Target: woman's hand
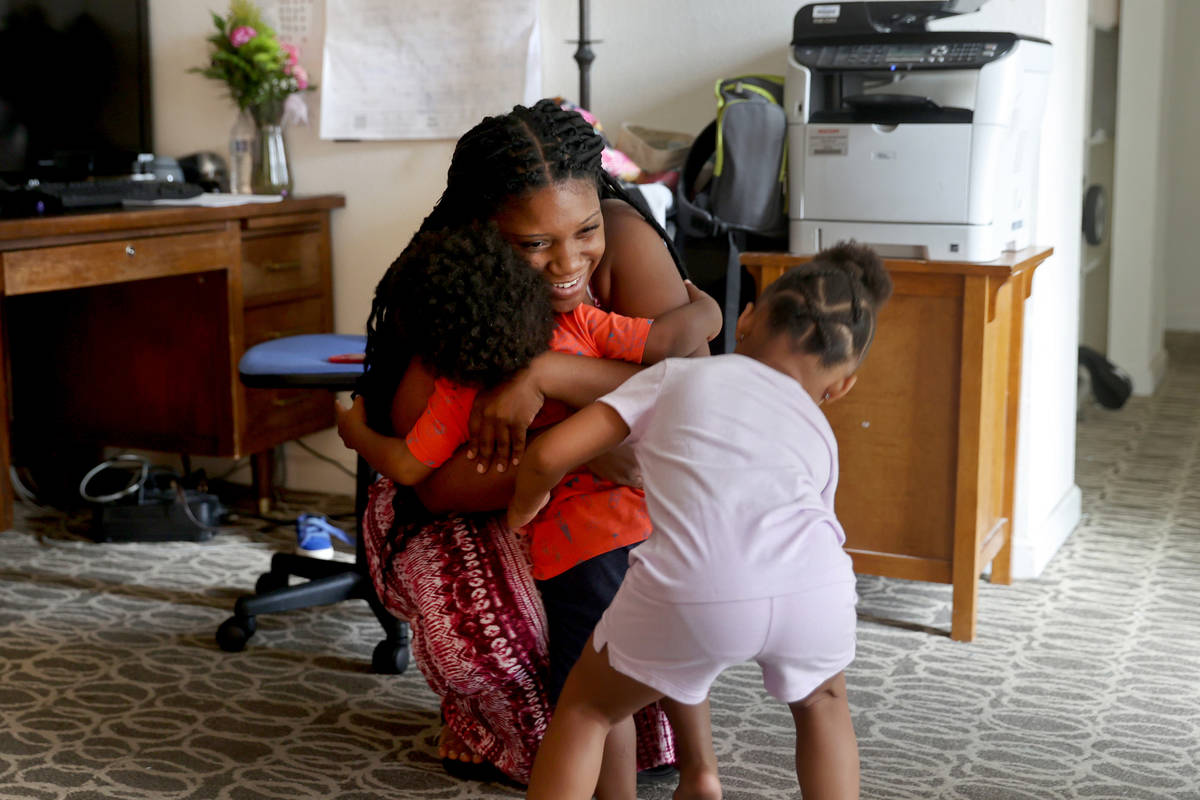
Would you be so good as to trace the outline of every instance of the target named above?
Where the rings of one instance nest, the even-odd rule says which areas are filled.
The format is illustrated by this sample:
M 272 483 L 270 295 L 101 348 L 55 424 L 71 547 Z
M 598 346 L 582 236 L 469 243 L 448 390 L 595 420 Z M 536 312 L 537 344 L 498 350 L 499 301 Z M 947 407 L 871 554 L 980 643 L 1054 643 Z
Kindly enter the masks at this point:
M 632 445 L 621 445 L 589 461 L 586 465 L 590 471 L 598 477 L 609 482 L 637 488 L 643 488 L 642 476 Z
M 498 472 L 503 472 L 509 465 L 516 466 L 524 453 L 527 431 L 545 401 L 545 397 L 539 386 L 532 369 L 527 368 L 502 385 L 477 393 L 468 424 L 467 456 L 476 460 L 478 473 L 487 472 L 494 463 Z

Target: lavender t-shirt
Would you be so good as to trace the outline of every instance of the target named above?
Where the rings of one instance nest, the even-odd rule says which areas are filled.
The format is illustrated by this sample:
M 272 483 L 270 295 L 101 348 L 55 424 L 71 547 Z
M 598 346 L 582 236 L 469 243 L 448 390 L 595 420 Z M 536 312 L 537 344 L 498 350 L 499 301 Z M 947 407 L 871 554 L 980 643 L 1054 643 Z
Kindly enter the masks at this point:
M 655 532 L 632 553 L 625 582 L 652 597 L 679 603 L 742 600 L 781 595 L 854 579 L 849 558 L 842 549 L 844 534 L 833 512 L 838 475 L 836 438 L 822 412 L 796 380 L 756 360 L 737 354 L 695 359 L 669 359 L 641 372 L 599 400 L 615 409 L 629 426 L 644 480 L 647 504 Z

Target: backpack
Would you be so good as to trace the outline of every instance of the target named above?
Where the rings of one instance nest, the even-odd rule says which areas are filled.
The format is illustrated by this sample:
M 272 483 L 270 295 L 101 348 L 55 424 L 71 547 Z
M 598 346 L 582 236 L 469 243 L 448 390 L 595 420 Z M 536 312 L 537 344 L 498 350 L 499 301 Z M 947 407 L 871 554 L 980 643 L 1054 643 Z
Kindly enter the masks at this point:
M 723 251 L 724 266 L 716 271 L 723 289 L 712 294 L 722 294 L 725 325 L 713 348 L 732 353 L 734 342 L 734 323 L 745 301 L 740 254 L 751 245 L 768 249 L 785 249 L 787 232 L 786 201 L 786 157 L 787 123 L 783 107 L 783 77 L 767 75 L 748 75 L 716 81 L 717 116 L 692 143 L 676 189 L 677 249 L 684 254 L 690 272 L 700 277 L 704 271 L 691 262 L 711 256 L 714 250 Z M 711 180 L 703 180 L 711 161 Z

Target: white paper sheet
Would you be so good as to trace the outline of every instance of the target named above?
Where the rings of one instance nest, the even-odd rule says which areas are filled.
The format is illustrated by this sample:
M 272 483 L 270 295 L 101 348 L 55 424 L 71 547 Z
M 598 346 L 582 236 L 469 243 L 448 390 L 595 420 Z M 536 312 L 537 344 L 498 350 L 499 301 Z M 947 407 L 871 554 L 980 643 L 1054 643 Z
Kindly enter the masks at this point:
M 127 199 L 122 201 L 123 206 L 178 206 L 201 207 L 222 207 L 242 205 L 257 203 L 273 203 L 282 201 L 282 195 L 258 195 L 215 193 L 203 193 L 190 198 L 176 198 L 145 200 Z
M 516 103 L 533 103 L 541 93 L 540 47 L 536 0 L 326 0 L 325 36 L 321 88 L 320 136 L 324 139 L 455 139 L 486 115 L 506 112 Z

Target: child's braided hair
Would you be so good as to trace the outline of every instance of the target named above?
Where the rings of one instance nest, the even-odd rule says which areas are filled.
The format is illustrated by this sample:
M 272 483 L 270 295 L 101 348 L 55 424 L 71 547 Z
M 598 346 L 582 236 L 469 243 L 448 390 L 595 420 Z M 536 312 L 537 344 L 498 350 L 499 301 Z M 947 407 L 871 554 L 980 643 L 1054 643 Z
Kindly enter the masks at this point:
M 569 178 L 595 181 L 601 198 L 613 197 L 625 200 L 637 209 L 662 238 L 683 273 L 671 240 L 640 202 L 635 200 L 600 166 L 604 140 L 582 116 L 546 98 L 531 107 L 515 106 L 510 113 L 486 118 L 462 136 L 456 144 L 443 195 L 423 223 L 420 231 L 431 231 L 491 220 L 505 202 Z M 382 432 L 390 431 L 386 413 L 413 351 L 403 339 L 395 319 L 400 297 L 409 290 L 407 279 L 391 268 L 377 286 L 368 322 L 365 372 L 357 390 L 367 398 L 368 416 L 373 428 Z
M 850 360 L 861 361 L 870 345 L 874 335 L 878 310 L 892 293 L 892 282 L 878 255 L 870 247 L 852 242 L 843 242 L 816 255 L 812 261 L 788 271 L 764 291 L 761 301 L 768 310 L 768 329 L 773 333 L 788 333 L 797 347 L 808 353 L 817 354 L 823 366 L 833 366 Z

